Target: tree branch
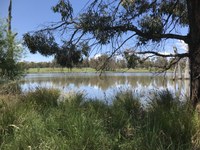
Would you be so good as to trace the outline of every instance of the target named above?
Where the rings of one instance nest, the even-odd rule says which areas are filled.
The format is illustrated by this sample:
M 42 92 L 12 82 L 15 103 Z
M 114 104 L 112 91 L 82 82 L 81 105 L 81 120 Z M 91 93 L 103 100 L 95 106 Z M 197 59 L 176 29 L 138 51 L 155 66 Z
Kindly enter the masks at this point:
M 187 43 L 188 43 L 188 36 L 186 36 L 175 34 L 155 34 L 155 33 L 153 34 L 145 33 L 138 29 L 136 26 L 132 25 L 118 25 L 120 26 L 115 26 L 109 27 L 111 26 L 103 27 L 103 30 L 108 30 L 123 31 L 123 32 L 132 31 L 136 33 L 138 35 L 142 37 L 144 37 L 150 39 L 158 38 L 165 39 L 177 39 L 182 40 Z
M 69 24 L 73 25 L 71 24 L 77 25 L 77 22 L 73 21 L 60 21 L 62 22 L 57 22 L 53 24 L 50 25 L 50 26 L 43 29 L 36 31 L 32 31 L 34 32 L 38 32 L 51 31 L 56 30 L 66 25 L 71 25 Z
M 135 54 L 152 54 L 156 56 L 165 57 L 165 58 L 168 57 L 177 57 L 182 58 L 187 57 L 190 55 L 187 53 L 173 54 L 164 54 L 156 52 L 150 51 L 144 51 L 142 52 L 132 52 Z

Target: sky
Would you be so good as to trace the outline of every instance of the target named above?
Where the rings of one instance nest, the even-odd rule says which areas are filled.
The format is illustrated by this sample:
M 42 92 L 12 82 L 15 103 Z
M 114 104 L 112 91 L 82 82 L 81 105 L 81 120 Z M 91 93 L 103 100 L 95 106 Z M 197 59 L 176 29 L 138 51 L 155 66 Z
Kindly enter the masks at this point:
M 52 22 L 60 21 L 60 15 L 52 12 L 51 7 L 55 5 L 58 1 L 59 0 L 13 0 L 12 9 L 12 29 L 13 31 L 18 33 L 17 39 L 22 41 L 22 35 L 30 31 L 34 31 L 40 29 L 41 29 L 42 25 Z M 50 61 L 54 58 L 52 57 L 45 57 L 39 54 L 30 54 L 28 50 L 26 48 L 26 55 L 24 59 L 23 57 L 23 60 L 28 61 L 41 62 L 46 61 Z M 71 3 L 75 14 L 79 13 L 90 0 L 70 0 Z M 9 0 L 0 0 L 0 18 L 6 19 L 8 15 L 8 12 Z M 183 43 L 178 41 L 175 42 L 169 43 L 168 42 L 167 49 L 172 49 L 173 45 L 177 45 L 180 49 L 186 49 L 187 46 Z
M 60 15 L 52 12 L 51 7 L 55 5 L 58 1 L 59 0 L 13 0 L 12 7 L 12 29 L 13 31 L 18 33 L 17 38 L 22 41 L 22 35 L 26 33 L 27 32 L 36 30 L 41 28 L 43 24 L 47 24 L 50 22 L 60 21 Z M 30 54 L 28 50 L 26 50 L 26 55 L 24 59 L 24 60 L 29 61 L 39 62 L 44 61 L 50 61 L 54 58 L 52 57 L 45 57 L 39 54 Z M 6 19 L 8 15 L 8 12 L 9 0 L 0 0 L 0 18 Z M 85 5 L 88 1 L 89 0 L 78 0 L 80 1 L 75 0 L 71 0 L 71 1 L 74 11 L 75 14 L 79 12 Z

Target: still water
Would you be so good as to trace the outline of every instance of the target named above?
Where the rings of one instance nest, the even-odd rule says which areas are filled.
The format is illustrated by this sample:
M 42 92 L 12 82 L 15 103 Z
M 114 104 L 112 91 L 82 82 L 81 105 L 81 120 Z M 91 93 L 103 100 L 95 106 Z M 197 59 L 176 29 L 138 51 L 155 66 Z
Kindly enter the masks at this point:
M 111 100 L 117 92 L 132 90 L 135 95 L 143 99 L 148 99 L 148 96 L 152 93 L 160 90 L 167 89 L 175 94 L 179 96 L 187 96 L 189 93 L 189 80 L 184 80 L 172 81 L 172 73 L 162 74 L 158 74 L 156 75 L 152 73 L 109 73 L 103 74 L 99 77 L 99 73 L 42 73 L 40 74 L 27 74 L 21 82 L 21 86 L 24 91 L 33 90 L 38 87 L 56 88 L 63 92 L 67 92 L 74 91 L 83 92 L 87 98 Z

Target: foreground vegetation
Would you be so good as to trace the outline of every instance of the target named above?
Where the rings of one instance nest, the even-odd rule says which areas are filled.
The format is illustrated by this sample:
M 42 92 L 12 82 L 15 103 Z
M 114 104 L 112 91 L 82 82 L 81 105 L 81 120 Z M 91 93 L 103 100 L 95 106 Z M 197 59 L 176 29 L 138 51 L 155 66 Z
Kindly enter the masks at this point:
M 138 98 L 135 98 L 131 92 L 125 92 L 119 93 L 114 97 L 112 105 L 103 101 L 86 99 L 83 94 L 77 93 L 70 93 L 60 96 L 60 91 L 53 89 L 47 89 L 39 88 L 34 91 L 19 94 L 19 91 L 12 95 L 8 93 L 2 92 L 0 99 L 0 149 L 12 150 L 13 149 L 67 149 L 71 150 L 76 149 L 100 150 L 104 149 L 125 150 L 153 150 L 157 149 L 162 150 L 177 150 L 200 149 L 200 124 L 197 111 L 193 111 L 188 103 L 180 101 L 167 91 L 162 91 L 153 95 L 150 99 L 148 104 L 143 106 Z

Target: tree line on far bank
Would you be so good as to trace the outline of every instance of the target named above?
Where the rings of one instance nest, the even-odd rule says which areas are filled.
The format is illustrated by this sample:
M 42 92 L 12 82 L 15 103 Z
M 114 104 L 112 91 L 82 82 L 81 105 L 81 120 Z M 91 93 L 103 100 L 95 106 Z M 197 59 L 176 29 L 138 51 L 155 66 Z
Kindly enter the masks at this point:
M 162 70 L 171 63 L 171 60 L 166 58 L 158 57 L 150 58 L 143 60 L 143 58 L 139 57 L 131 58 L 132 56 L 128 58 L 126 56 L 125 58 L 121 57 L 115 57 L 109 58 L 109 55 L 104 54 L 97 57 L 90 58 L 86 58 L 74 66 L 74 67 L 79 68 L 92 68 L 96 70 L 97 71 L 103 70 L 104 71 L 115 71 L 118 69 L 127 69 L 125 68 L 133 69 L 137 69 L 152 70 L 150 69 L 158 70 Z M 31 68 L 62 68 L 62 66 L 55 61 L 57 60 L 53 60 L 50 62 L 26 62 L 28 61 L 21 62 L 21 64 L 25 70 L 27 70 Z M 182 69 L 184 69 L 186 60 L 184 59 L 183 58 L 180 62 L 180 65 Z M 172 66 L 172 70 L 173 70 L 175 66 Z

